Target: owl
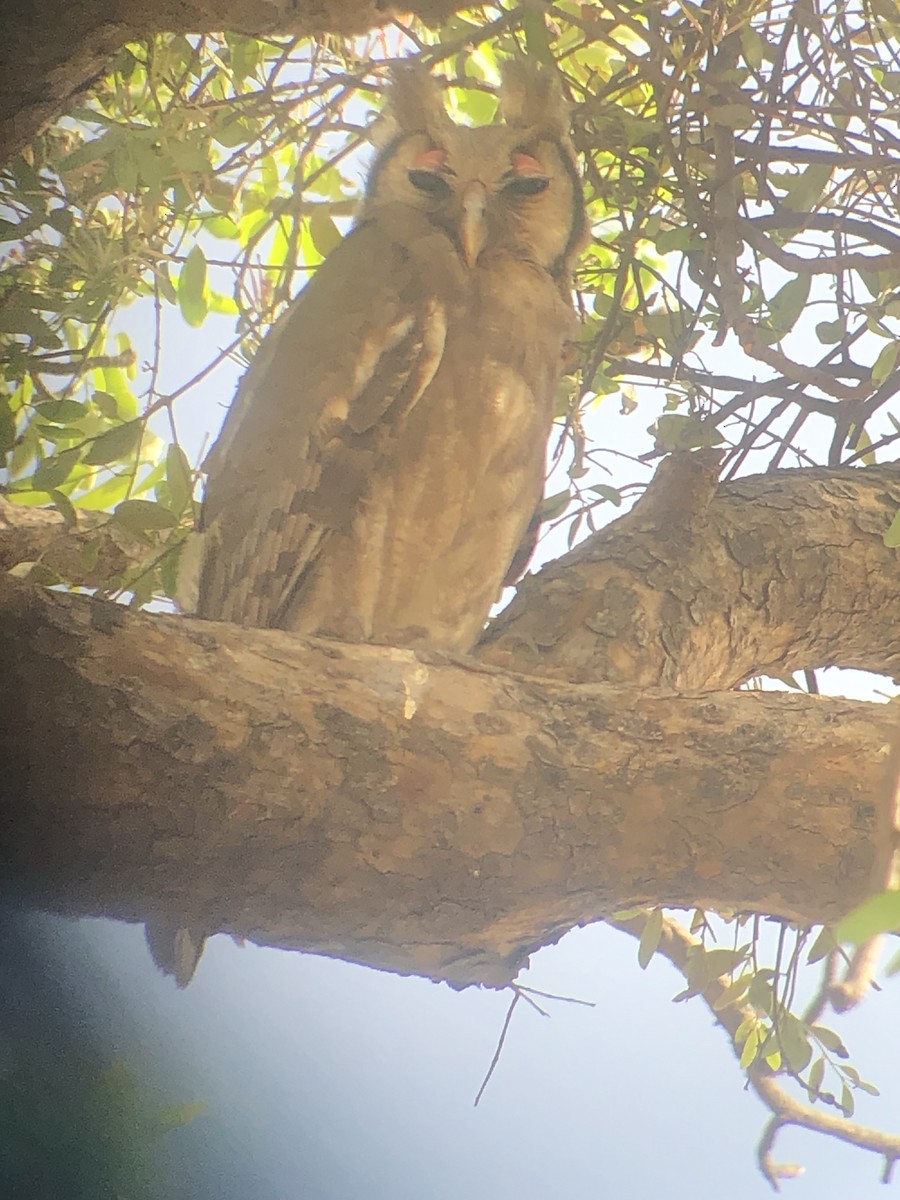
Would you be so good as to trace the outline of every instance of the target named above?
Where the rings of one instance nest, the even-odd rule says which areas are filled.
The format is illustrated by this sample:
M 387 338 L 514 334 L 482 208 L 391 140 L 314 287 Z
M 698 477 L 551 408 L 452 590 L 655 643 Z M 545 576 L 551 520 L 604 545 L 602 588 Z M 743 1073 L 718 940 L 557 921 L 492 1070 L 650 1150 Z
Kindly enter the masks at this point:
M 569 276 L 585 232 L 584 204 L 566 109 L 553 74 L 512 63 L 501 90 L 500 122 L 476 128 L 457 125 L 446 113 L 438 83 L 421 68 L 405 67 L 395 74 L 359 221 L 277 322 L 252 362 L 205 467 L 208 477 L 199 538 L 192 551 L 199 616 L 250 626 L 463 653 L 471 650 L 506 579 L 523 568 L 544 482 L 545 448 L 553 419 L 554 395 L 574 323 Z M 156 934 L 154 956 L 180 979 L 192 969 L 198 937 L 182 938 L 180 954 Z
M 565 344 L 572 336 L 571 265 L 582 243 L 585 221 L 578 170 L 567 132 L 567 115 L 553 76 L 516 65 L 506 74 L 500 108 L 504 122 L 476 128 L 458 126 L 447 116 L 436 80 L 419 68 L 398 71 L 388 99 L 387 137 L 370 171 L 360 220 L 274 327 L 251 364 L 208 461 L 196 612 L 206 618 L 341 638 L 469 652 L 479 635 L 542 498 L 546 446 Z

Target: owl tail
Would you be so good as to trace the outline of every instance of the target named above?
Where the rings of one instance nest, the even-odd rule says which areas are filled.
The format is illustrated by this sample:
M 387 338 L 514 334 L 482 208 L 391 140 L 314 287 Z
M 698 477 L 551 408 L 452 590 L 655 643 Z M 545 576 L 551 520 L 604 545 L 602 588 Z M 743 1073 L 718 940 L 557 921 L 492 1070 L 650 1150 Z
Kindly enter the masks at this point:
M 205 931 L 176 926 L 162 918 L 145 923 L 145 935 L 148 947 L 156 965 L 167 975 L 173 976 L 178 987 L 185 988 L 193 977 L 203 952 L 207 935 Z

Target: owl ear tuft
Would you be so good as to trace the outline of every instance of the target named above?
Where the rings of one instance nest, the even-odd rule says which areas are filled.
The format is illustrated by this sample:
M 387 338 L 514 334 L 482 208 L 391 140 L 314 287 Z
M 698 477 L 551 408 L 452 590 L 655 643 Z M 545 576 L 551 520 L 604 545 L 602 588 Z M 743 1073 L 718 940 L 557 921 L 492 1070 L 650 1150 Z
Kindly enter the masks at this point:
M 418 132 L 424 132 L 440 145 L 447 131 L 455 126 L 445 110 L 442 90 L 438 82 L 421 64 L 411 63 L 395 67 L 392 72 L 390 88 L 383 115 L 376 123 L 373 132 L 373 140 L 379 145 L 384 145 L 400 135 Z
M 546 67 L 529 60 L 513 59 L 504 64 L 500 101 L 500 113 L 507 125 L 540 130 L 562 141 L 567 141 L 570 124 L 569 107 L 565 100 L 556 74 Z

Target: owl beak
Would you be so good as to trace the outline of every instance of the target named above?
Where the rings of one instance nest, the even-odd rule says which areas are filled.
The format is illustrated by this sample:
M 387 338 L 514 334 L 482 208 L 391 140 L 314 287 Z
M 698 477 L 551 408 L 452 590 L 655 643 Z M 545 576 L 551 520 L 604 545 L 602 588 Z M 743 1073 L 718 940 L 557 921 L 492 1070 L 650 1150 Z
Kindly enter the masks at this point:
M 470 269 L 474 267 L 484 246 L 486 238 L 486 230 L 485 213 L 487 201 L 487 190 L 484 184 L 477 180 L 468 184 L 462 195 L 462 213 L 459 230 L 460 242 L 465 260 Z

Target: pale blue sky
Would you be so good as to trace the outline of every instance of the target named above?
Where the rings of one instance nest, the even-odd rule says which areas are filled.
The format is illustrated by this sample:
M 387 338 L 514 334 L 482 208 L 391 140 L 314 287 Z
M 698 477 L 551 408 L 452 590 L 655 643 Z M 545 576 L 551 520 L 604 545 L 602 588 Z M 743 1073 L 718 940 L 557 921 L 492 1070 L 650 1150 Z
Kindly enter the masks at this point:
M 673 1006 L 680 978 L 662 959 L 640 971 L 634 941 L 601 925 L 575 932 L 537 955 L 524 981 L 533 986 L 595 1002 L 593 1008 L 549 1002 L 550 1020 L 519 1005 L 499 1067 L 478 1109 L 472 1103 L 497 1043 L 509 997 L 473 988 L 457 994 L 448 987 L 310 956 L 236 945 L 221 935 L 209 944 L 193 984 L 183 993 L 152 967 L 139 926 L 44 917 L 30 923 L 30 939 L 45 966 L 47 987 L 70 1014 L 84 1009 L 79 1028 L 163 1081 L 168 1102 L 203 1099 L 207 1112 L 161 1142 L 161 1169 L 171 1170 L 180 1190 L 159 1195 L 206 1200 L 453 1200 L 468 1194 L 527 1200 L 560 1195 L 572 1200 L 663 1197 L 680 1200 L 755 1200 L 771 1193 L 754 1166 L 753 1151 L 764 1113 L 748 1092 L 725 1039 L 698 1000 Z M 900 1123 L 900 1057 L 895 996 L 891 989 L 872 997 L 863 1011 L 835 1021 L 862 1072 L 883 1090 L 878 1100 L 859 1095 L 858 1119 L 895 1127 Z M 798 1131 L 788 1131 L 780 1143 L 781 1159 L 805 1162 L 807 1174 L 785 1184 L 785 1193 L 800 1200 L 866 1200 L 883 1195 L 875 1157 Z

